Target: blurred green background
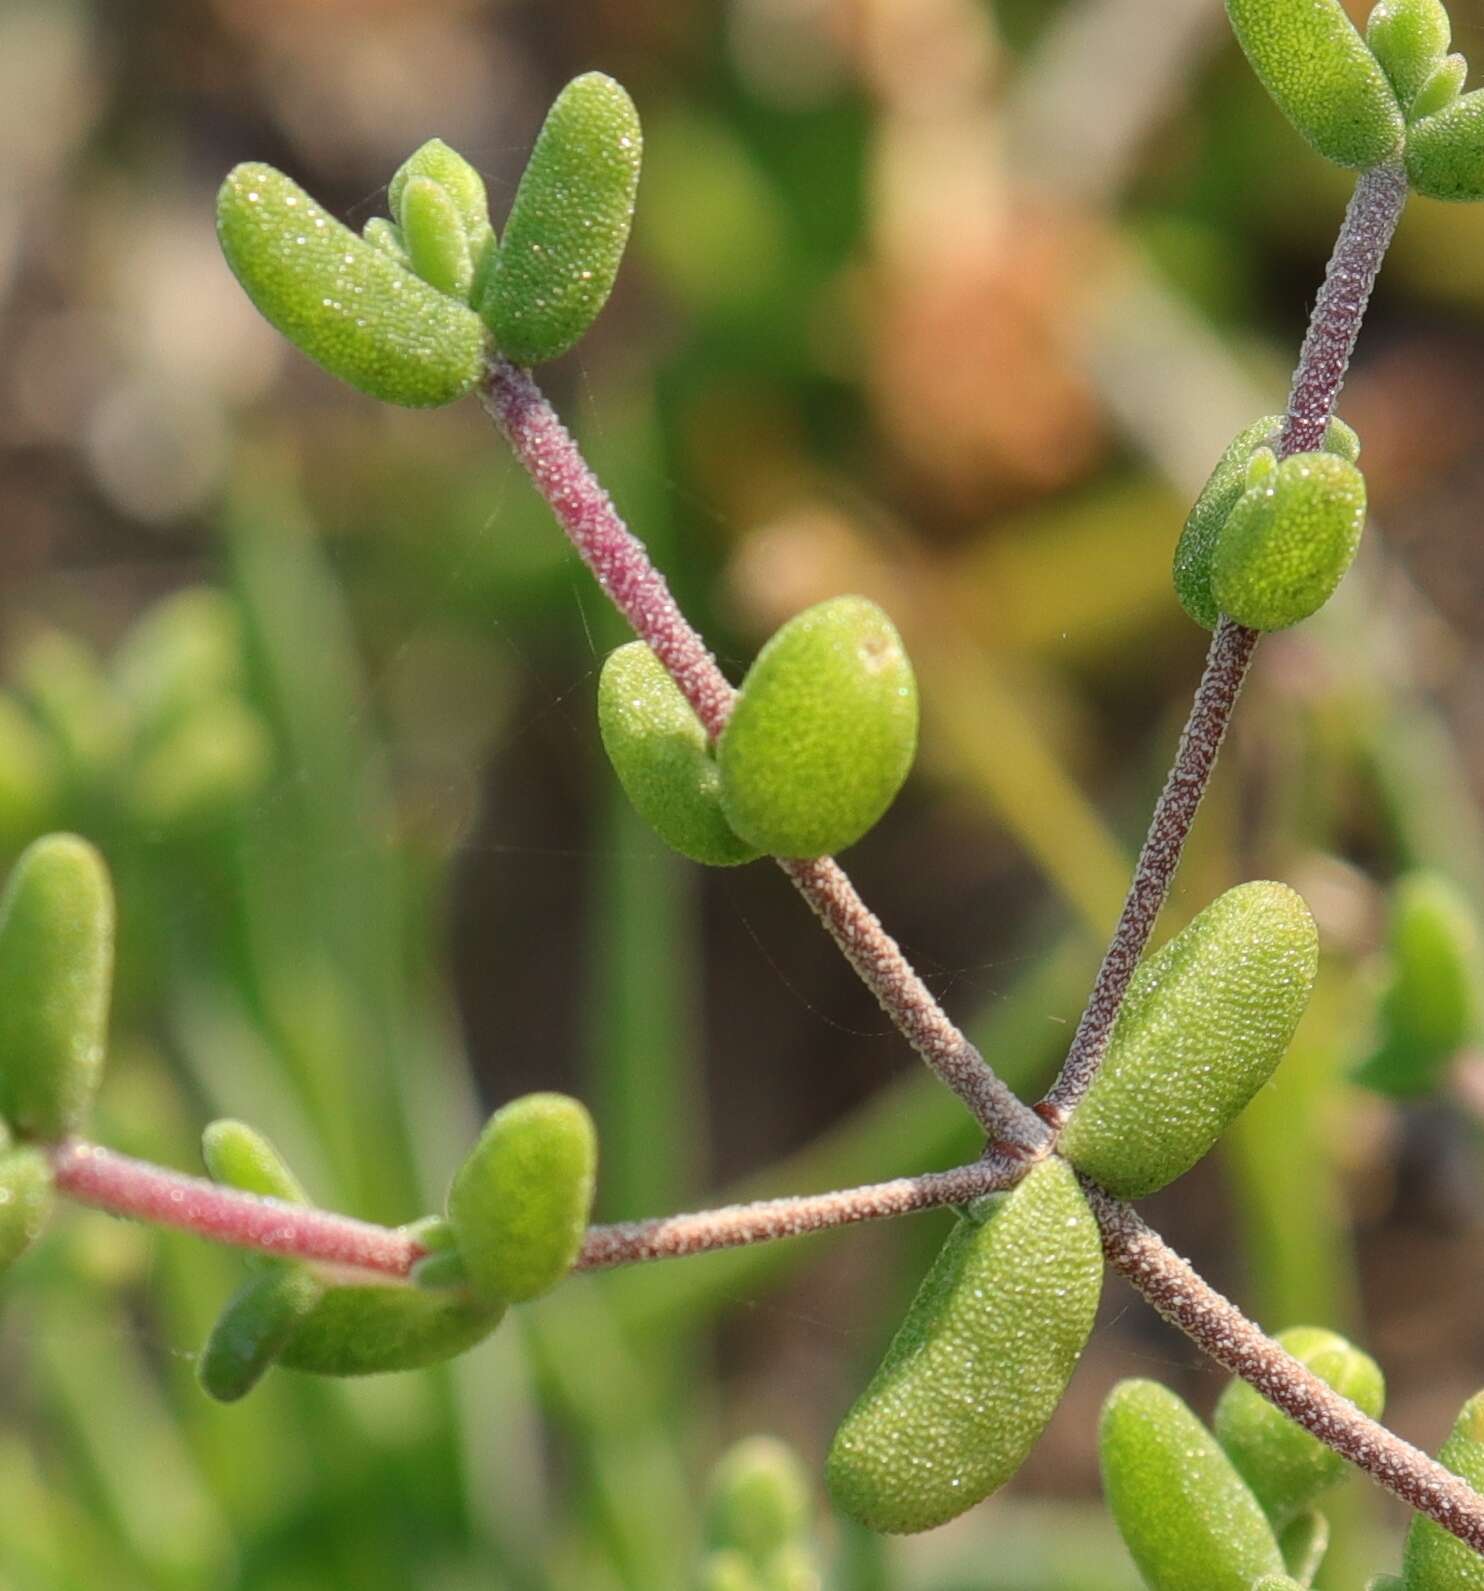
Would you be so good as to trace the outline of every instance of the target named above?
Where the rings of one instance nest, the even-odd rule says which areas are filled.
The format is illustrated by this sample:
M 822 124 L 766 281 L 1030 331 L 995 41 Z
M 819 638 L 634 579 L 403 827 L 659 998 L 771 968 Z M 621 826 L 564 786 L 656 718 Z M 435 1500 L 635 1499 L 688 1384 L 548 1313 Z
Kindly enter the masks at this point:
M 535 1086 L 581 1094 L 602 1130 L 601 1216 L 621 1218 L 945 1166 L 977 1150 L 965 1116 L 926 1078 L 773 868 L 702 874 L 671 857 L 627 810 L 602 759 L 592 710 L 599 659 L 624 636 L 473 402 L 429 416 L 381 408 L 322 376 L 257 319 L 216 253 L 212 195 L 236 160 L 275 162 L 356 227 L 384 209 L 388 176 L 424 137 L 444 136 L 484 172 L 498 223 L 550 97 L 581 69 L 615 74 L 638 101 L 648 141 L 635 235 L 613 304 L 545 384 L 735 679 L 769 629 L 807 602 L 853 589 L 885 603 L 916 657 L 926 712 L 919 768 L 895 811 L 847 860 L 864 893 L 1004 1076 L 1037 1090 L 1069 1038 L 1199 669 L 1205 641 L 1173 601 L 1168 563 L 1185 507 L 1231 434 L 1281 402 L 1347 189 L 1279 120 L 1230 42 L 1218 0 L 157 0 L 0 0 L 0 854 L 64 825 L 104 846 L 122 897 L 121 975 L 100 1137 L 192 1170 L 204 1121 L 233 1113 L 271 1134 L 322 1202 L 393 1223 L 433 1208 L 486 1109 Z M 568 1284 L 449 1370 L 342 1386 L 276 1373 L 242 1406 L 209 1405 L 191 1361 L 241 1262 L 194 1242 L 71 1211 L 8 1280 L 0 1328 L 0 1583 L 6 1587 L 666 1591 L 691 1582 L 705 1472 L 732 1437 L 763 1429 L 794 1441 L 813 1471 L 942 1235 L 940 1215 Z M 1375 518 L 1361 561 L 1320 619 L 1265 644 L 1168 914 L 1171 926 L 1241 878 L 1284 877 L 1309 899 L 1328 950 L 1322 986 L 1288 1062 L 1218 1155 L 1147 1208 L 1153 1223 L 1270 1329 L 1307 1320 L 1353 1332 L 1387 1368 L 1392 1426 L 1432 1447 L 1484 1375 L 1484 1176 L 1466 1056 L 1450 1097 L 1398 1109 L 1344 1082 L 1372 1043 L 1387 884 L 1410 866 L 1438 865 L 1480 898 L 1484 210 L 1412 201 L 1341 406 L 1361 434 Z M 930 1537 L 880 1544 L 820 1519 L 827 1584 L 845 1591 L 1129 1591 L 1137 1582 L 1096 1501 L 1095 1410 L 1115 1378 L 1152 1374 L 1208 1411 L 1222 1378 L 1114 1281 L 1085 1362 L 1045 1439 L 1007 1492 Z M 1334 1505 L 1342 1533 L 1325 1585 L 1394 1565 L 1403 1511 L 1361 1485 Z M 1454 0 L 1456 48 L 1484 44 L 1484 0 Z

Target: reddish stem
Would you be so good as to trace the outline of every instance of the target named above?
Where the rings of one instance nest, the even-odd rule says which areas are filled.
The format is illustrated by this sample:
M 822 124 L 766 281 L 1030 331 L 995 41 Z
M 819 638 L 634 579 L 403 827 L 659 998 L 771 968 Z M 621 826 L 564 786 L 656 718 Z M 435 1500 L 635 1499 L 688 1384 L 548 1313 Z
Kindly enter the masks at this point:
M 119 1215 L 191 1232 L 209 1240 L 275 1255 L 392 1277 L 404 1277 L 426 1250 L 406 1233 L 314 1208 L 261 1197 L 162 1168 L 89 1143 L 70 1139 L 53 1152 L 56 1188 L 76 1201 Z
M 406 1233 L 313 1207 L 285 1203 L 150 1164 L 86 1142 L 71 1139 L 53 1151 L 56 1187 L 73 1200 L 110 1213 L 191 1232 L 209 1241 L 383 1278 L 404 1279 L 428 1250 Z M 1031 1165 L 1023 1155 L 999 1152 L 958 1168 L 821 1194 L 782 1198 L 715 1210 L 588 1229 L 576 1269 L 596 1269 L 730 1248 L 965 1202 L 1015 1185 Z

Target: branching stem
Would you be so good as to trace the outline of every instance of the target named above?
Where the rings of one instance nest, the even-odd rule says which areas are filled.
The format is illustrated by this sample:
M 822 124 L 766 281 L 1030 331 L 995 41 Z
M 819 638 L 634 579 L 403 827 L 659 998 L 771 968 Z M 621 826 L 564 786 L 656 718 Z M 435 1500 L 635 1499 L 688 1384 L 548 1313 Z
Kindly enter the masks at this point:
M 1125 903 L 1059 1077 L 1037 1110 L 1057 1130 L 1093 1085 L 1130 983 L 1170 889 L 1192 823 L 1204 795 L 1256 646 L 1257 634 L 1223 617 L 1217 628 L 1171 772 L 1156 806 Z M 1315 304 L 1294 376 L 1282 431 L 1275 450 L 1279 457 L 1322 448 L 1370 297 L 1409 192 L 1403 168 L 1386 165 L 1361 173 L 1350 201 Z
M 628 527 L 529 371 L 496 358 L 481 389 L 482 402 L 573 545 L 618 610 L 665 667 L 713 741 L 724 729 L 736 695 L 708 648 L 678 606 L 640 538 Z M 1001 1081 L 948 1016 L 835 861 L 779 862 L 889 1017 L 935 1074 L 967 1104 L 990 1138 L 1034 1152 L 1046 1147 L 1050 1138 L 1044 1123 Z
M 186 1231 L 218 1243 L 394 1281 L 404 1279 L 428 1250 L 405 1229 L 388 1228 L 314 1207 L 289 1204 L 160 1167 L 87 1142 L 72 1139 L 52 1151 L 57 1189 L 75 1201 L 117 1215 Z M 589 1228 L 575 1268 L 589 1270 L 726 1249 L 966 1202 L 1014 1186 L 1030 1169 L 1026 1156 L 992 1151 L 976 1162 L 952 1169 L 820 1194 L 781 1198 L 691 1214 Z

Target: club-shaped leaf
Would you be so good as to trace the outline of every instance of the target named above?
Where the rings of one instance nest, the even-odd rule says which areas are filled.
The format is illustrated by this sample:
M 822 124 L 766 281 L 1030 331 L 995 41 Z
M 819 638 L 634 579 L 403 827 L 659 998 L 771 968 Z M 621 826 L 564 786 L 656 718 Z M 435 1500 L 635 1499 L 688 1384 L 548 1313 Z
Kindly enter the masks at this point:
M 225 1118 L 211 1122 L 203 1132 L 202 1147 L 203 1159 L 209 1173 L 214 1180 L 239 1190 L 296 1204 L 306 1204 L 310 1202 L 301 1184 L 271 1142 L 263 1135 L 239 1120 Z
M 306 1320 L 325 1294 L 325 1285 L 303 1265 L 276 1262 L 251 1272 L 223 1310 L 209 1336 L 197 1364 L 198 1381 L 207 1395 L 220 1402 L 233 1402 L 245 1396 L 277 1360 L 299 1326 Z
M 1422 194 L 1441 200 L 1468 202 L 1484 198 L 1484 90 L 1476 90 L 1455 100 L 1444 109 L 1415 121 L 1407 134 L 1406 167 L 1412 187 Z
M 1227 12 L 1237 37 L 1256 74 L 1292 125 L 1320 154 L 1343 166 L 1364 169 L 1379 164 L 1399 154 L 1404 130 L 1401 110 L 1386 74 L 1349 19 L 1340 0 L 1227 0 Z
M 786 1444 L 771 1437 L 755 1436 L 736 1443 L 719 1461 L 712 1474 L 706 1514 L 706 1537 L 714 1546 L 735 1548 L 759 1564 L 805 1533 L 810 1518 L 809 1485 L 799 1459 Z
M 1314 614 L 1333 594 L 1355 556 L 1365 524 L 1366 496 L 1364 477 L 1353 463 L 1326 452 L 1295 454 L 1281 461 L 1260 483 L 1246 490 L 1231 511 L 1216 540 L 1211 563 L 1211 591 L 1217 607 L 1242 624 L 1261 631 L 1284 629 Z
M 525 1301 L 547 1291 L 566 1275 L 580 1248 L 590 1214 L 596 1174 L 597 1140 L 591 1117 L 578 1101 L 555 1093 L 537 1093 L 513 1101 L 492 1115 L 474 1148 L 453 1179 L 448 1198 L 448 1213 L 474 1292 L 491 1301 Z
M 1266 1401 L 1243 1380 L 1232 1380 L 1218 1402 L 1213 1421 L 1216 1437 L 1276 1528 L 1282 1530 L 1346 1473 L 1343 1459 Z M 1372 1418 L 1379 1417 L 1385 1401 L 1385 1380 L 1375 1361 L 1334 1332 L 1314 1327 L 1293 1327 L 1279 1334 L 1276 1341 L 1316 1375 Z
M 1174 581 L 1177 597 L 1190 617 L 1207 629 L 1214 629 L 1221 615 L 1211 590 L 1211 564 L 1218 536 L 1236 504 L 1251 485 L 1246 476 L 1254 451 L 1275 444 L 1283 424 L 1282 415 L 1269 415 L 1255 421 L 1236 436 L 1223 453 L 1191 511 L 1177 545 L 1174 563 Z M 1325 439 L 1325 449 L 1354 463 L 1359 454 L 1359 440 L 1354 431 L 1342 421 L 1332 419 Z
M 1436 1089 L 1450 1060 L 1477 1035 L 1479 1023 L 1479 940 L 1477 920 L 1469 902 L 1449 879 L 1433 872 L 1418 872 L 1401 879 L 1392 892 L 1388 939 L 1391 981 L 1380 1003 L 1380 1044 L 1353 1074 L 1365 1086 L 1399 1097 L 1419 1096 Z
M 1330 1529 L 1328 1517 L 1317 1509 L 1309 1509 L 1297 1515 L 1279 1533 L 1280 1549 L 1288 1572 L 1304 1587 L 1311 1585 L 1321 1567 L 1329 1545 Z
M 1431 73 L 1418 91 L 1409 110 L 1409 119 L 1415 121 L 1432 116 L 1446 109 L 1458 100 L 1467 77 L 1468 63 L 1463 55 L 1455 53 L 1446 56 Z
M 504 1312 L 504 1305 L 465 1294 L 432 1293 L 409 1287 L 372 1285 L 330 1287 L 284 1345 L 279 1361 L 285 1368 L 330 1376 L 357 1376 L 425 1368 L 461 1354 L 478 1343 L 496 1327 Z
M 49 1157 L 37 1148 L 25 1146 L 0 1149 L 0 1275 L 9 1268 L 33 1243 L 45 1225 L 54 1202 L 54 1179 Z
M 826 1477 L 835 1502 L 848 1516 L 876 1531 L 898 1533 L 932 1529 L 973 1506 L 1013 1476 L 1055 1410 L 1085 1344 L 1101 1290 L 1102 1260 L 1096 1226 L 1069 1165 L 1056 1157 L 1039 1164 L 1011 1193 L 995 1197 L 954 1227 L 872 1380 L 840 1427 L 830 1450 Z
M 1208 1430 L 1176 1394 L 1148 1380 L 1127 1380 L 1116 1385 L 1105 1402 L 1099 1428 L 1099 1450 L 1105 1498 L 1120 1533 L 1150 1591 L 1251 1591 L 1253 1581 L 1262 1575 L 1284 1575 L 1279 1545 L 1259 1504 Z
M 1280 882 L 1252 882 L 1225 892 L 1136 971 L 1097 1077 L 1066 1125 L 1059 1147 L 1069 1160 L 1110 1192 L 1129 1199 L 1152 1193 L 1192 1167 L 1272 1075 L 1305 1009 L 1317 970 L 1318 946 L 1314 923 L 1300 896 Z
M 0 1115 L 26 1135 L 49 1140 L 60 1139 L 81 1125 L 96 1091 L 103 1065 L 113 967 L 114 903 L 106 866 L 95 848 L 75 835 L 55 834 L 36 840 L 17 861 L 0 900 Z
M 439 291 L 467 302 L 474 274 L 474 262 L 458 207 L 446 189 L 430 178 L 413 176 L 401 191 L 401 235 L 411 269 Z
M 627 243 L 639 178 L 642 138 L 637 112 L 623 87 L 602 73 L 588 73 L 567 84 L 550 109 L 521 179 L 480 307 L 502 353 L 517 363 L 531 365 L 554 359 L 572 347 L 585 333 L 609 297 Z
M 1366 25 L 1365 41 L 1384 69 L 1403 110 L 1410 106 L 1423 84 L 1447 54 L 1451 41 L 1451 24 L 1442 0 L 1381 0 L 1371 12 Z
M 267 165 L 252 163 L 233 168 L 218 194 L 218 234 L 227 262 L 262 315 L 313 361 L 365 393 L 402 406 L 427 407 L 450 403 L 470 390 L 484 369 L 488 337 L 476 313 L 401 267 L 389 254 L 342 226 L 291 179 Z
M 257 711 L 241 699 L 225 696 L 198 706 L 139 757 L 128 773 L 127 799 L 135 818 L 150 830 L 198 829 L 217 822 L 236 811 L 261 788 L 273 764 L 271 731 Z
M 1424 1515 L 1416 1515 L 1409 1529 L 1404 1554 L 1404 1577 L 1407 1591 L 1484 1591 L 1484 1558 Z M 1438 1454 L 1439 1461 L 1476 1490 L 1484 1489 L 1484 1391 L 1471 1398 L 1464 1406 L 1447 1441 Z
M 471 241 L 490 226 L 486 186 L 478 171 L 461 155 L 441 139 L 434 138 L 425 142 L 398 168 L 388 187 L 388 205 L 393 217 L 405 224 L 405 195 L 408 185 L 416 179 L 430 180 L 443 189 L 453 201 L 458 211 L 462 228 Z
M 603 745 L 618 778 L 635 809 L 670 846 L 692 860 L 715 866 L 733 866 L 753 860 L 761 853 L 734 834 L 721 810 L 719 770 L 700 721 L 648 646 L 637 640 L 615 650 L 605 661 L 598 687 L 598 721 Z
M 895 628 L 882 609 L 862 597 L 848 596 L 825 601 L 793 617 L 767 641 L 748 673 L 728 723 L 717 744 L 722 810 L 734 831 L 764 852 L 791 858 L 817 857 L 842 850 L 861 838 L 882 816 L 903 784 L 915 756 L 918 722 L 917 690 L 912 668 Z

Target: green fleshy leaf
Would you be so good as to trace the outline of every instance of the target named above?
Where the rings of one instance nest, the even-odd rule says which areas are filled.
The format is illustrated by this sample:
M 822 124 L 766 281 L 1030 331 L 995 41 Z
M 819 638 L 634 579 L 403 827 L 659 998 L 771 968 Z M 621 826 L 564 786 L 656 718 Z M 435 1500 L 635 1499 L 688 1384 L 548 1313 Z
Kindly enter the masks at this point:
M 590 1214 L 596 1173 L 597 1141 L 590 1115 L 578 1101 L 554 1093 L 537 1093 L 513 1101 L 492 1115 L 475 1147 L 453 1179 L 448 1198 L 448 1212 L 473 1289 L 488 1300 L 529 1300 L 555 1286 L 568 1272 L 580 1249 Z
M 1296 1516 L 1279 1534 L 1280 1550 L 1289 1573 L 1305 1588 L 1312 1584 L 1323 1562 L 1330 1541 L 1330 1524 L 1326 1515 L 1316 1509 L 1310 1509 Z
M 1272 1075 L 1305 1009 L 1317 970 L 1318 944 L 1313 920 L 1299 895 L 1280 882 L 1252 882 L 1227 891 L 1136 971 L 1096 1080 L 1070 1117 L 1060 1141 L 1061 1152 L 1096 1182 L 1119 1197 L 1136 1198 L 1154 1192 L 1192 1167 Z
M 1352 463 L 1324 451 L 1288 456 L 1261 484 L 1245 492 L 1230 513 L 1217 538 L 1211 562 L 1211 591 L 1218 608 L 1240 623 L 1264 632 L 1286 628 L 1312 615 L 1331 597 L 1353 560 L 1365 525 L 1366 499 L 1364 477 Z
M 803 1535 L 810 1521 L 809 1483 L 799 1459 L 784 1442 L 765 1436 L 755 1436 L 735 1443 L 713 1469 L 706 1515 L 706 1535 L 714 1546 L 736 1548 L 758 1564 Z
M 263 164 L 243 164 L 229 173 L 218 194 L 218 237 L 229 265 L 262 315 L 317 364 L 367 394 L 406 407 L 429 407 L 450 403 L 470 390 L 484 369 L 488 338 L 477 314 L 400 267 L 393 258 L 341 225 L 287 176 Z
M 202 1147 L 203 1159 L 210 1176 L 222 1184 L 263 1197 L 275 1198 L 288 1203 L 307 1205 L 310 1201 L 301 1184 L 273 1145 L 265 1136 L 241 1121 L 229 1118 L 212 1121 L 203 1132 Z
M 1407 1591 L 1484 1591 L 1484 1558 L 1426 1516 L 1416 1515 L 1410 1525 L 1404 1553 L 1404 1577 Z M 1464 1406 L 1449 1437 L 1437 1456 L 1441 1463 L 1476 1490 L 1484 1490 L 1484 1391 L 1471 1398 Z
M 62 770 L 56 746 L 31 716 L 9 694 L 0 694 L 0 852 L 11 854 L 54 819 L 61 790 Z
M 1261 417 L 1238 434 L 1222 455 L 1190 513 L 1179 539 L 1174 560 L 1174 583 L 1178 599 L 1191 618 L 1207 629 L 1215 629 L 1220 613 L 1211 590 L 1211 562 L 1219 534 L 1233 508 L 1252 484 L 1246 476 L 1255 452 L 1276 442 L 1284 421 L 1281 414 Z M 1354 431 L 1342 421 L 1332 419 L 1325 440 L 1325 450 L 1354 463 L 1359 454 L 1359 440 Z
M 428 177 L 412 177 L 401 193 L 401 230 L 411 268 L 430 285 L 451 296 L 467 301 L 474 273 L 474 264 L 458 207 L 447 191 Z
M 11 1148 L 7 1146 L 0 1153 L 0 1275 L 9 1268 L 36 1240 L 49 1218 L 54 1201 L 54 1177 L 49 1157 L 42 1151 L 32 1147 Z
M 767 642 L 750 669 L 716 751 L 721 778 L 721 804 L 728 822 L 743 839 L 776 856 L 804 858 L 833 854 L 856 842 L 881 818 L 904 783 L 915 755 L 918 725 L 917 687 L 911 666 L 894 625 L 880 608 L 862 597 L 846 596 L 819 603 L 792 618 Z
M 714 866 L 740 865 L 762 854 L 734 834 L 721 810 L 719 770 L 699 719 L 648 646 L 636 640 L 615 650 L 605 661 L 598 686 L 598 720 L 603 746 L 624 790 L 636 810 L 667 844 L 690 859 Z
M 365 223 L 362 233 L 364 240 L 381 251 L 403 268 L 410 271 L 412 266 L 401 232 L 396 224 L 384 217 L 373 217 Z
M 874 1531 L 897 1533 L 922 1531 L 948 1521 L 989 1495 L 1015 1473 L 1055 1410 L 1085 1344 L 1101 1291 L 1102 1257 L 1095 1223 L 1068 1164 L 1056 1157 L 1039 1164 L 1012 1192 L 986 1201 L 984 1219 L 962 1219 L 948 1238 L 867 1389 L 843 1421 L 830 1450 L 826 1475 L 833 1498 L 843 1512 Z
M 1383 68 L 1402 107 L 1408 107 L 1426 80 L 1448 52 L 1451 41 L 1451 23 L 1441 0 L 1381 0 L 1371 12 L 1366 25 L 1365 41 Z
M 303 1265 L 276 1263 L 252 1273 L 228 1302 L 212 1330 L 197 1365 L 198 1381 L 207 1395 L 220 1402 L 233 1402 L 246 1395 L 269 1369 L 324 1295 L 325 1286 Z
M 412 1267 L 410 1279 L 414 1286 L 425 1291 L 442 1291 L 453 1288 L 468 1288 L 469 1276 L 461 1254 L 456 1251 L 442 1253 L 430 1254 Z
M 113 967 L 114 904 L 106 866 L 95 848 L 75 835 L 57 834 L 37 839 L 18 859 L 0 901 L 0 1114 L 24 1134 L 47 1140 L 63 1138 L 82 1124 L 100 1081 L 104 1058 Z
M 461 226 L 471 241 L 489 226 L 489 211 L 486 187 L 478 171 L 461 155 L 442 140 L 436 138 L 425 141 L 398 169 L 388 186 L 388 204 L 392 214 L 405 228 L 404 199 L 409 183 L 416 179 L 431 180 L 446 192 L 459 212 Z
M 1484 198 L 1484 90 L 1477 90 L 1458 98 L 1438 113 L 1416 120 L 1408 131 L 1406 165 L 1412 188 L 1426 196 L 1448 201 L 1467 202 Z
M 1434 1091 L 1456 1053 L 1476 1037 L 1479 1026 L 1479 938 L 1477 920 L 1469 902 L 1446 877 L 1430 872 L 1417 872 L 1399 881 L 1392 891 L 1388 940 L 1392 979 L 1379 1007 L 1381 1032 L 1379 1048 L 1356 1069 L 1354 1079 L 1376 1091 L 1398 1097 L 1415 1097 Z
M 260 791 L 273 765 L 272 736 L 266 723 L 254 709 L 237 698 L 225 697 L 201 705 L 155 744 L 129 771 L 128 802 L 137 820 L 147 829 L 191 829 L 216 822 L 233 813 Z
M 600 73 L 588 73 L 567 84 L 550 109 L 521 180 L 480 307 L 502 353 L 519 364 L 532 365 L 557 358 L 585 334 L 611 292 L 627 243 L 639 178 L 642 138 L 637 112 L 622 86 Z
M 1218 1440 L 1276 1528 L 1281 1530 L 1345 1475 L 1345 1460 L 1267 1402 L 1243 1380 L 1232 1380 L 1218 1402 L 1212 1423 Z M 1379 1416 L 1385 1403 L 1385 1379 L 1374 1360 L 1334 1332 L 1315 1327 L 1294 1327 L 1279 1334 L 1276 1341 L 1316 1375 L 1373 1419 Z
M 428 1293 L 407 1286 L 331 1286 L 286 1343 L 278 1360 L 285 1368 L 328 1376 L 356 1376 L 420 1369 L 446 1361 L 472 1348 L 495 1328 L 504 1314 L 504 1305 L 463 1294 Z
M 242 691 L 246 675 L 242 623 L 236 603 L 222 592 L 200 587 L 184 590 L 154 605 L 132 628 L 112 658 L 111 672 L 115 689 L 127 704 L 134 733 L 154 739 L 202 704 Z
M 1303 1583 L 1283 1573 L 1264 1575 L 1252 1582 L 1251 1591 L 1304 1591 Z
M 1104 1405 L 1098 1433 L 1105 1498 L 1124 1542 L 1151 1591 L 1249 1591 L 1255 1578 L 1285 1573 L 1279 1546 L 1259 1504 L 1210 1433 L 1176 1394 L 1148 1380 L 1126 1380 L 1114 1387 Z
M 1408 114 L 1410 121 L 1417 121 L 1441 112 L 1457 101 L 1467 77 L 1468 65 L 1463 55 L 1455 53 L 1445 57 L 1425 80 L 1412 102 Z
M 1404 129 L 1401 110 L 1384 71 L 1349 19 L 1339 0 L 1227 0 L 1227 12 L 1237 37 L 1256 74 L 1292 125 L 1320 154 L 1342 166 L 1365 169 L 1395 157 L 1400 151 Z

